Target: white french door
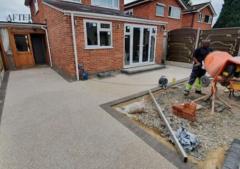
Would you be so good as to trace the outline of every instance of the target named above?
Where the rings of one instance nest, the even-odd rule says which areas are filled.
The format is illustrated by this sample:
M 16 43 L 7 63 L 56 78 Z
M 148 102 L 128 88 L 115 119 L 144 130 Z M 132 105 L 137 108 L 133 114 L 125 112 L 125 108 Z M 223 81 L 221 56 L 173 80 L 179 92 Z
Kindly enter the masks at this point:
M 126 24 L 125 27 L 125 60 L 124 58 L 125 64 L 124 62 L 125 67 L 131 67 L 145 65 L 154 63 L 155 59 L 155 55 L 156 41 L 157 28 L 152 26 Z

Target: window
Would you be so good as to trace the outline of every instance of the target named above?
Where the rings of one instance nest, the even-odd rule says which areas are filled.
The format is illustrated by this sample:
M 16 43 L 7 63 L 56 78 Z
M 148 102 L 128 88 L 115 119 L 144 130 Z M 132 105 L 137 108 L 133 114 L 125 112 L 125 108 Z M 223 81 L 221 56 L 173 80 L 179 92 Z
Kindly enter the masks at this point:
M 85 21 L 85 32 L 86 36 L 85 40 L 86 44 L 86 48 L 101 48 L 112 47 L 112 27 L 111 23 L 107 22 L 93 21 Z
M 198 18 L 198 22 L 202 22 L 203 17 L 201 12 L 200 11 Z
M 208 24 L 212 24 L 213 17 L 211 16 L 209 16 L 209 20 Z
M 131 10 L 124 11 L 125 15 L 129 16 L 133 16 L 133 9 L 129 9 Z
M 209 23 L 210 19 L 210 16 L 206 15 L 205 16 L 204 21 L 205 23 Z
M 25 52 L 29 51 L 28 40 L 28 36 L 26 35 L 14 35 L 15 43 L 17 51 L 21 52 Z
M 119 0 L 92 0 L 92 5 L 100 6 L 103 7 L 110 8 L 119 9 Z
M 177 19 L 180 19 L 181 15 L 181 9 L 177 7 L 170 6 L 169 8 L 168 15 L 169 17 Z
M 35 13 L 36 15 L 39 10 L 38 1 L 38 0 L 34 0 L 34 7 Z
M 156 16 L 164 16 L 164 5 L 158 4 L 157 3 L 156 10 Z

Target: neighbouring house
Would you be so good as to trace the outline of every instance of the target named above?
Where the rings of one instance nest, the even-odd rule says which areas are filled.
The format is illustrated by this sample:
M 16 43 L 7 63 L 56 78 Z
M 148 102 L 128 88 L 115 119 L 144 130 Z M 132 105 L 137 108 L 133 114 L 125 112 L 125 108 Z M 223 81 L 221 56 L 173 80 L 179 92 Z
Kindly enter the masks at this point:
M 182 27 L 186 28 L 187 27 L 193 28 L 195 29 L 208 30 L 212 28 L 212 25 L 213 17 L 216 16 L 216 13 L 211 3 L 209 1 L 208 3 L 204 3 L 196 5 L 188 5 L 188 9 L 183 11 L 183 16 Z
M 1 57 L 4 64 L 6 70 L 12 70 L 32 67 L 36 65 L 50 64 L 50 59 L 47 44 L 45 33 L 46 33 L 46 25 L 42 24 L 22 23 L 0 22 L 0 45 Z
M 210 2 L 196 5 L 191 5 L 191 3 L 186 3 L 182 0 L 137 0 L 132 2 L 125 5 L 125 14 L 131 16 L 139 17 L 151 20 L 159 20 L 164 21 L 168 23 L 166 28 L 168 31 L 181 28 L 190 28 L 206 30 L 207 29 L 211 29 L 212 25 L 212 20 L 216 13 L 213 7 Z
M 151 20 L 147 18 L 141 18 L 133 16 L 126 16 L 124 13 L 124 0 L 39 0 L 25 0 L 25 5 L 30 7 L 33 22 L 36 23 L 46 24 L 47 28 L 49 42 L 49 46 L 51 53 L 51 59 L 53 67 L 61 74 L 79 79 L 79 65 L 83 65 L 85 70 L 92 74 L 102 72 L 120 70 L 128 68 L 162 63 L 163 54 L 163 36 L 167 22 L 160 20 Z

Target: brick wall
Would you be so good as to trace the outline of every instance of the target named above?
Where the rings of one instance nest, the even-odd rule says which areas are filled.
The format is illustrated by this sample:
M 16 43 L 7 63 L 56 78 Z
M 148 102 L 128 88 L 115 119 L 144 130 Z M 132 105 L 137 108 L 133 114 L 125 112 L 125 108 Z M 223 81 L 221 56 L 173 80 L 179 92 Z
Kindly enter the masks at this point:
M 41 23 L 45 24 L 46 23 L 45 20 L 45 13 L 43 7 L 44 9 L 44 5 L 42 4 L 42 0 L 37 0 L 39 9 L 39 10 L 35 15 L 35 10 L 33 1 L 31 1 L 30 6 L 30 10 L 32 18 L 33 23 Z
M 76 20 L 77 20 L 76 31 L 77 39 L 78 59 L 79 63 L 83 63 L 86 70 L 91 74 L 95 73 L 100 72 L 115 70 L 121 70 L 123 67 L 124 57 L 124 23 L 119 21 L 111 21 L 112 23 L 112 28 L 113 48 L 111 49 L 85 49 L 84 29 L 83 18 L 77 17 Z M 162 56 L 162 52 L 163 32 L 160 31 L 160 27 L 159 25 L 157 37 L 157 42 L 156 47 L 157 45 L 156 54 L 156 61 L 157 63 L 161 63 Z
M 176 19 L 170 18 L 168 16 L 168 7 L 171 6 L 179 7 L 179 8 L 183 9 L 183 8 L 179 2 L 175 0 L 157 0 L 152 2 L 136 6 L 133 8 L 133 12 L 134 16 L 135 16 L 148 19 L 155 20 L 163 21 L 168 22 L 167 29 L 168 30 L 178 29 L 182 27 L 182 15 L 180 19 Z M 156 16 L 156 7 L 157 3 L 161 3 L 166 5 L 165 8 L 164 13 L 164 17 L 160 16 Z
M 120 6 L 120 10 L 124 11 L 124 0 L 119 0 Z M 87 5 L 91 5 L 91 0 L 82 0 L 82 3 Z
M 184 28 L 192 28 L 195 21 L 195 16 L 194 18 L 195 14 L 196 13 L 187 13 L 189 14 L 185 14 L 183 15 L 182 26 Z
M 52 57 L 53 67 L 62 72 L 59 72 L 69 76 L 73 78 L 75 78 L 75 69 L 74 60 L 73 47 L 72 38 L 71 25 L 70 16 L 65 16 L 60 12 L 53 9 L 45 5 L 44 6 L 45 17 L 47 18 L 48 33 L 49 35 L 49 40 Z
M 79 63 L 83 63 L 86 70 L 91 74 L 100 72 L 116 70 L 120 70 L 123 68 L 124 54 L 124 22 L 118 21 L 112 21 L 112 30 L 113 48 L 109 49 L 85 49 L 84 29 L 83 18 L 79 17 L 75 17 L 76 21 L 76 35 L 78 58 Z M 72 39 L 71 24 L 71 20 L 70 16 L 65 16 L 60 12 L 45 5 L 43 5 L 43 10 L 47 23 L 51 50 L 53 66 L 62 73 L 71 77 L 71 78 L 75 78 L 76 73 L 75 72 L 74 53 Z M 156 63 L 161 63 L 162 55 L 162 51 L 163 33 L 159 25 L 158 29 L 156 49 Z
M 113 48 L 109 49 L 85 49 L 84 28 L 83 18 L 77 17 L 76 18 L 76 31 L 77 39 L 78 59 L 79 63 L 80 63 L 84 64 L 84 68 L 90 73 L 94 73 L 107 71 L 114 70 L 120 70 L 123 66 L 123 41 L 124 37 L 123 32 L 123 23 L 121 22 L 116 21 L 112 21 L 112 30 Z

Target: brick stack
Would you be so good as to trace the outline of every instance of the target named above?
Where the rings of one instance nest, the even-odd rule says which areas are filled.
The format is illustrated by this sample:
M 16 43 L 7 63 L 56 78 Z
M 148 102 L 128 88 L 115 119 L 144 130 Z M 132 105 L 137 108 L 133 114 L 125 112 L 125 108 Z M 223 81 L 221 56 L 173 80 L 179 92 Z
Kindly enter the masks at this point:
M 179 104 L 173 105 L 172 109 L 174 114 L 179 117 L 186 119 L 193 122 L 194 121 L 196 121 L 196 112 L 197 106 L 196 104 L 192 102 L 193 103 L 189 103 Z

